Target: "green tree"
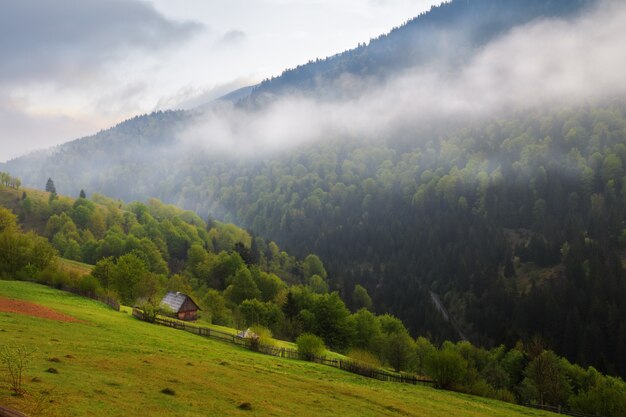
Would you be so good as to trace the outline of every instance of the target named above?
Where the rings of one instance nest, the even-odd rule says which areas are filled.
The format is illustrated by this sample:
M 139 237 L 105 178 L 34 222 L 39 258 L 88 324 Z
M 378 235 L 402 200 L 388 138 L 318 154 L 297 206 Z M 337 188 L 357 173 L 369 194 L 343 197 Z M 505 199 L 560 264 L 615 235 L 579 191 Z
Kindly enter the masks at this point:
M 315 357 L 320 356 L 324 353 L 325 348 L 323 340 L 319 337 L 313 334 L 306 333 L 301 335 L 296 339 L 296 343 L 298 350 L 299 355 L 304 359 L 310 361 L 314 359 Z
M 449 389 L 459 385 L 464 378 L 468 363 L 451 344 L 445 344 L 442 348 L 431 355 L 426 361 L 425 366 L 429 376 L 434 379 L 437 387 L 445 389 Z
M 249 269 L 245 265 L 240 267 L 234 276 L 230 281 L 230 283 L 224 292 L 225 298 L 234 304 L 237 305 L 241 304 L 244 300 L 257 299 L 261 299 L 261 293 L 256 284 Z
M 310 254 L 305 257 L 302 266 L 305 278 L 305 279 L 309 279 L 314 275 L 319 275 L 323 280 L 327 280 L 327 273 L 321 260 L 317 255 Z
M 414 342 L 406 330 L 401 332 L 387 333 L 383 334 L 382 338 L 383 352 L 386 362 L 397 371 L 405 371 L 411 369 L 413 365 L 415 348 Z
M 323 294 L 328 293 L 329 289 L 328 285 L 320 275 L 315 274 L 309 278 L 308 282 L 308 286 L 313 293 L 319 294 Z
M 372 301 L 366 289 L 360 285 L 356 284 L 353 291 L 352 296 L 353 309 L 359 311 L 362 307 L 368 310 L 372 310 Z
M 148 269 L 144 261 L 132 253 L 121 256 L 117 261 L 111 275 L 110 288 L 117 292 L 124 303 L 134 303 L 138 297 L 143 296 L 140 292 L 140 286 L 142 281 L 150 278 Z
M 414 368 L 415 372 L 419 375 L 424 375 L 428 374 L 427 363 L 430 357 L 436 353 L 437 349 L 429 340 L 422 336 L 421 336 L 416 339 L 415 344 L 415 353 Z
M 224 325 L 226 326 L 231 325 L 232 319 L 230 311 L 227 309 L 224 297 L 220 292 L 214 289 L 208 289 L 201 299 L 201 303 L 204 312 L 208 312 L 210 315 L 210 319 L 213 324 Z
M 571 393 L 571 387 L 566 377 L 565 371 L 562 363 L 558 356 L 552 351 L 544 351 L 531 361 L 524 372 L 526 377 L 524 381 L 525 385 L 534 389 L 536 393 L 536 399 L 540 404 L 563 405 Z
M 18 231 L 17 222 L 17 218 L 12 212 L 12 211 L 3 207 L 0 207 L 0 233 L 6 232 L 10 232 L 12 233 Z
M 56 194 L 56 188 L 52 179 L 50 178 L 48 178 L 48 179 L 45 186 L 45 191 L 54 194 Z
M 598 378 L 594 385 L 583 391 L 570 397 L 568 401 L 570 408 L 574 411 L 591 415 L 600 415 L 610 417 L 626 416 L 626 385 L 623 380 L 613 377 L 607 376 Z
M 325 344 L 335 350 L 344 351 L 349 348 L 353 338 L 354 332 L 354 328 L 350 318 L 350 313 L 337 293 L 333 292 L 334 293 L 318 296 L 315 300 L 311 310 L 315 318 L 314 327 L 314 333 L 320 336 L 324 340 Z
M 266 317 L 268 312 L 266 304 L 256 299 L 247 299 L 242 302 L 239 307 L 239 310 L 243 318 L 245 326 L 247 327 L 255 325 L 267 325 Z
M 257 267 L 253 267 L 251 271 L 254 279 L 257 286 L 261 292 L 261 299 L 264 301 L 273 301 L 282 289 L 286 288 L 285 283 L 276 275 L 272 273 L 268 273 L 261 271 Z
M 380 323 L 376 316 L 366 309 L 361 309 L 352 316 L 355 329 L 355 335 L 353 339 L 353 345 L 354 347 L 367 350 L 371 352 L 380 353 L 381 346 L 381 336 L 382 336 Z
M 113 282 L 113 276 L 116 265 L 115 264 L 115 259 L 112 257 L 107 257 L 101 259 L 97 261 L 94 267 L 91 272 L 91 275 L 97 279 L 102 287 L 106 289 L 112 288 Z

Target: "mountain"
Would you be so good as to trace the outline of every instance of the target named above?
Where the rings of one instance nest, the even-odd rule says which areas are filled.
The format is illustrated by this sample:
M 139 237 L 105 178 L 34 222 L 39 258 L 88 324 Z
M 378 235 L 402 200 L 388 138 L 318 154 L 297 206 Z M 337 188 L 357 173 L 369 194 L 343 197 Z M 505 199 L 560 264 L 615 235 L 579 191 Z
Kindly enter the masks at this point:
M 222 148 L 221 137 L 238 130 L 252 134 L 263 127 L 273 133 L 276 125 L 296 124 L 290 132 L 306 133 L 318 124 L 312 113 L 316 108 L 291 99 L 287 104 L 314 121 L 298 126 L 305 119 L 263 118 L 255 125 L 255 115 L 275 114 L 270 110 L 285 97 L 316 97 L 316 104 L 354 96 L 365 85 L 379 86 L 410 69 L 434 67 L 442 72 L 460 73 L 468 62 L 521 25 L 556 17 L 566 22 L 597 2 L 587 1 L 541 0 L 476 1 L 458 0 L 437 7 L 368 44 L 327 59 L 309 63 L 260 84 L 235 104 L 214 105 L 207 124 L 204 110 L 156 113 L 138 117 L 98 134 L 57 147 L 54 151 L 18 158 L 0 166 L 29 185 L 42 187 L 51 176 L 60 192 L 76 195 L 81 188 L 128 200 L 152 197 L 247 227 L 256 234 L 272 239 L 299 257 L 312 252 L 321 255 L 332 286 L 348 301 L 357 282 L 369 291 L 379 312 L 390 312 L 402 318 L 412 332 L 441 339 L 441 327 L 429 319 L 432 311 L 431 293 L 437 295 L 468 339 L 485 346 L 526 341 L 549 347 L 583 365 L 590 364 L 608 372 L 626 375 L 626 324 L 625 231 L 626 101 L 621 97 L 523 107 L 474 117 L 444 117 L 411 124 L 405 129 L 375 130 L 363 139 L 362 131 L 322 130 L 325 140 L 308 141 L 272 152 L 261 152 L 265 143 L 235 142 L 233 148 Z M 192 141 L 180 139 L 189 128 L 206 133 Z M 342 106 L 324 108 L 331 116 L 348 117 Z M 251 146 L 256 157 L 243 156 L 236 151 Z M 503 94 L 499 91 L 479 91 L 476 95 Z M 401 104 L 413 118 L 409 101 Z M 221 117 L 230 117 L 229 124 L 220 124 Z M 368 83 L 350 83 L 355 77 Z M 370 111 L 363 119 L 377 115 Z
M 292 92 L 337 93 L 335 82 L 346 75 L 353 75 L 386 79 L 411 68 L 436 64 L 452 71 L 459 68 L 486 44 L 518 26 L 534 20 L 555 17 L 570 17 L 593 4 L 595 0 L 504 0 L 500 1 L 486 0 L 455 0 L 439 5 L 385 34 L 360 45 L 356 48 L 325 59 L 319 59 L 283 72 L 280 76 L 266 80 L 254 89 L 252 99 L 268 95 L 278 95 Z M 331 91 L 326 90 L 330 84 Z

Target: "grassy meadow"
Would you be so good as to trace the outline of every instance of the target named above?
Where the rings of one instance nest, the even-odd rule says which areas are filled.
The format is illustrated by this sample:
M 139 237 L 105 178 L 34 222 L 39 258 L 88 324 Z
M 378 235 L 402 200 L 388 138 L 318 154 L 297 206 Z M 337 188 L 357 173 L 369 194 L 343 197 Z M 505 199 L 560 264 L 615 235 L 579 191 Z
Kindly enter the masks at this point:
M 132 318 L 127 309 L 116 312 L 94 301 L 36 284 L 12 281 L 0 281 L 0 297 L 25 300 L 49 307 L 82 320 L 77 323 L 61 322 L 18 314 L 0 312 L 0 344 L 23 344 L 37 348 L 25 378 L 26 396 L 13 397 L 4 382 L 0 390 L 0 403 L 32 415 L 59 416 L 310 416 L 503 416 L 546 416 L 551 414 L 487 399 L 438 390 L 429 387 L 382 382 L 347 373 L 331 367 L 262 355 L 228 344 L 199 337 L 189 333 L 147 323 Z M 172 390 L 174 395 L 163 394 L 164 389 Z M 59 373 L 46 372 L 54 367 Z
M 62 258 L 59 258 L 59 265 L 61 270 L 66 272 L 75 274 L 81 277 L 90 274 L 95 266 L 76 261 Z

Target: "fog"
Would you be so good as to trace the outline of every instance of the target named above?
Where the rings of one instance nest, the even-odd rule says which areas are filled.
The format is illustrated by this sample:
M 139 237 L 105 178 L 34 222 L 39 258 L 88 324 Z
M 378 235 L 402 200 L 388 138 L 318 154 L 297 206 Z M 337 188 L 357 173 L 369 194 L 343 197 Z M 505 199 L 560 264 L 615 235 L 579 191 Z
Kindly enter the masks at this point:
M 230 103 L 221 103 L 206 112 L 199 122 L 180 134 L 180 140 L 192 149 L 201 146 L 212 152 L 233 153 L 244 156 L 258 156 L 317 140 L 347 136 L 367 138 L 388 137 L 399 129 L 414 128 L 428 121 L 449 121 L 458 118 L 480 118 L 496 116 L 501 112 L 546 106 L 568 106 L 599 101 L 626 93 L 626 81 L 622 72 L 626 65 L 626 24 L 626 4 L 618 1 L 604 1 L 582 15 L 567 20 L 543 19 L 518 27 L 487 45 L 459 67 L 443 64 L 413 68 L 384 82 L 347 75 L 334 82 L 330 89 L 339 89 L 348 99 L 332 99 L 303 94 L 263 98 L 269 104 L 253 110 Z

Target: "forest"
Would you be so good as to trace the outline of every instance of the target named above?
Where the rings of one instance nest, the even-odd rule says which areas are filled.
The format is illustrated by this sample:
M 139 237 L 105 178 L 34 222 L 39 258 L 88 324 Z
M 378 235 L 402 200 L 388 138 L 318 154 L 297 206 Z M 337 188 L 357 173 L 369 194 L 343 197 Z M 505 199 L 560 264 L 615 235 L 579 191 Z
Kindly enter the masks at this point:
M 130 121 L 140 141 L 126 141 L 127 153 L 108 160 L 103 175 L 88 170 L 80 180 L 72 179 L 74 168 L 95 163 L 83 153 L 87 146 L 95 150 L 92 154 L 114 153 L 115 139 L 72 144 L 46 162 L 19 169 L 38 177 L 37 170 L 59 173 L 58 187 L 75 190 L 90 187 L 115 191 L 124 199 L 153 197 L 248 228 L 256 235 L 272 239 L 302 259 L 311 251 L 321 258 L 329 275 L 328 286 L 348 302 L 356 283 L 367 289 L 378 313 L 390 313 L 402 319 L 413 335 L 425 334 L 438 341 L 454 336 L 449 326 L 440 326 L 428 293 L 437 293 L 471 341 L 487 347 L 540 336 L 544 344 L 574 361 L 622 376 L 626 371 L 626 330 L 624 326 L 626 286 L 623 276 L 624 244 L 624 183 L 626 107 L 620 100 L 603 105 L 586 105 L 558 110 L 521 111 L 509 116 L 470 124 L 421 129 L 385 140 L 331 139 L 267 159 L 251 160 L 200 151 L 162 156 L 156 143 L 153 157 L 140 163 L 131 157 L 158 130 L 150 116 Z M 115 138 L 115 130 L 104 133 Z
M 573 411 L 619 417 L 626 408 L 626 386 L 621 379 L 603 375 L 593 367 L 583 368 L 545 349 L 539 337 L 508 349 L 503 345 L 487 350 L 466 342 L 434 344 L 423 336 L 413 338 L 400 320 L 388 314 L 377 316 L 372 313 L 372 301 L 365 289 L 357 283 L 352 293 L 349 310 L 336 292 L 329 292 L 326 269 L 318 256 L 309 254 L 301 261 L 279 250 L 275 243 L 256 238 L 238 227 L 209 220 L 205 222 L 193 213 L 165 205 L 154 199 L 145 204 L 135 202 L 128 204 L 95 194 L 90 201 L 83 190 L 77 200 L 57 195 L 53 179 L 46 182 L 47 193 L 21 192 L 14 181 L 8 194 L 15 197 L 7 203 L 7 192 L 0 189 L 4 204 L 14 209 L 0 208 L 0 277 L 33 281 L 60 288 L 73 289 L 88 296 L 107 295 L 129 305 L 139 305 L 147 311 L 156 308 L 165 291 L 183 291 L 194 296 L 202 306 L 204 319 L 213 323 L 244 328 L 250 325 L 288 341 L 305 334 L 316 335 L 327 346 L 369 366 L 391 368 L 398 371 L 428 375 L 436 381 L 438 387 L 518 403 L 560 406 Z M 61 269 L 59 253 L 69 259 L 96 262 L 90 275 L 80 275 Z M 41 237 L 34 231 L 39 228 L 48 238 Z M 34 229 L 24 233 L 23 226 Z

